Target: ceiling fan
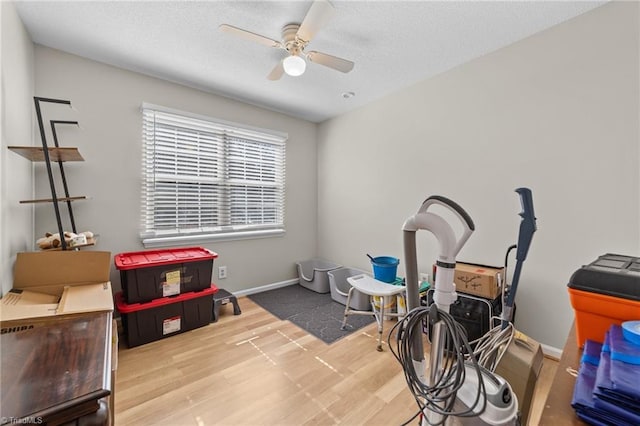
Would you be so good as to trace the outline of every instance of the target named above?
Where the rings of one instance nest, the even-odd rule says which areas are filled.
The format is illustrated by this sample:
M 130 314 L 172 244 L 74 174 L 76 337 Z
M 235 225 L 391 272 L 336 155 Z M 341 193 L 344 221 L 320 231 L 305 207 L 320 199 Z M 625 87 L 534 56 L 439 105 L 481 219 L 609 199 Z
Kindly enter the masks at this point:
M 219 27 L 222 31 L 275 48 L 283 49 L 288 52 L 288 56 L 278 63 L 266 77 L 270 80 L 279 80 L 284 73 L 291 76 L 298 76 L 303 74 L 306 68 L 305 58 L 309 61 L 346 73 L 350 72 L 354 66 L 354 62 L 321 52 L 313 51 L 306 52 L 305 49 L 317 32 L 326 25 L 335 12 L 334 7 L 326 0 L 315 0 L 311 6 L 301 24 L 291 23 L 284 26 L 282 30 L 282 41 L 277 41 L 267 37 L 229 25 L 223 24 Z

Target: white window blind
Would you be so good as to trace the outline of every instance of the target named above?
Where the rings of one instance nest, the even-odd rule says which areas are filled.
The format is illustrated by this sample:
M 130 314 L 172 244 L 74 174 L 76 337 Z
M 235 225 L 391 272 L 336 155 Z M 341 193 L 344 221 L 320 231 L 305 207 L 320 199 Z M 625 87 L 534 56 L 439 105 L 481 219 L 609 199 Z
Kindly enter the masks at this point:
M 286 135 L 223 122 L 144 104 L 143 109 L 143 138 L 142 238 L 147 246 L 157 240 L 164 242 L 174 240 L 178 243 L 185 240 L 219 236 L 232 237 L 269 235 L 271 231 L 284 232 L 285 172 L 285 145 Z

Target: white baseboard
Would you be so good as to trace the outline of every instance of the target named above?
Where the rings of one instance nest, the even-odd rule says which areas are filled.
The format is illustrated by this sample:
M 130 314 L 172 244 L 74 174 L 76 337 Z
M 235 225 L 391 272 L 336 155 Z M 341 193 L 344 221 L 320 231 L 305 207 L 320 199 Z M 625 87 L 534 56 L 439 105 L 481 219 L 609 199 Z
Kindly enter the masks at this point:
M 274 283 L 252 288 L 233 292 L 234 295 L 239 296 L 245 296 L 249 295 L 263 292 L 299 283 L 299 279 L 295 278 L 297 279 L 292 279 L 284 281 Z
M 548 345 L 542 344 L 541 343 L 542 350 L 544 355 L 553 358 L 560 359 L 562 355 L 562 350 Z

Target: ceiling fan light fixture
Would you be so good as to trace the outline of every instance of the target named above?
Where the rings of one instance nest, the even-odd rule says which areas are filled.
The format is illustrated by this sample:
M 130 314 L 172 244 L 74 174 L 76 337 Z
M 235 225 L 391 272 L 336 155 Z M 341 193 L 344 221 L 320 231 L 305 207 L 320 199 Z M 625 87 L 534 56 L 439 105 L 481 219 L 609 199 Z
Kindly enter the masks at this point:
M 302 75 L 305 71 L 306 67 L 306 63 L 302 57 L 295 55 L 291 55 L 284 59 L 282 64 L 284 69 L 285 73 L 291 76 L 298 76 Z

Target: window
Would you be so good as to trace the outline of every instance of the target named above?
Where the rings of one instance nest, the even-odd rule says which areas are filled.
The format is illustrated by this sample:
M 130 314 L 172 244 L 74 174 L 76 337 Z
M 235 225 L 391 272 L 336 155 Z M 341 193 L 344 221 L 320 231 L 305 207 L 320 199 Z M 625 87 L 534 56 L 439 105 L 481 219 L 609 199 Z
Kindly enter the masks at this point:
M 250 238 L 278 235 L 284 232 L 285 170 L 285 134 L 218 121 L 144 103 L 143 107 L 142 206 L 142 236 L 145 247 L 178 244 L 208 239 L 227 239 Z

